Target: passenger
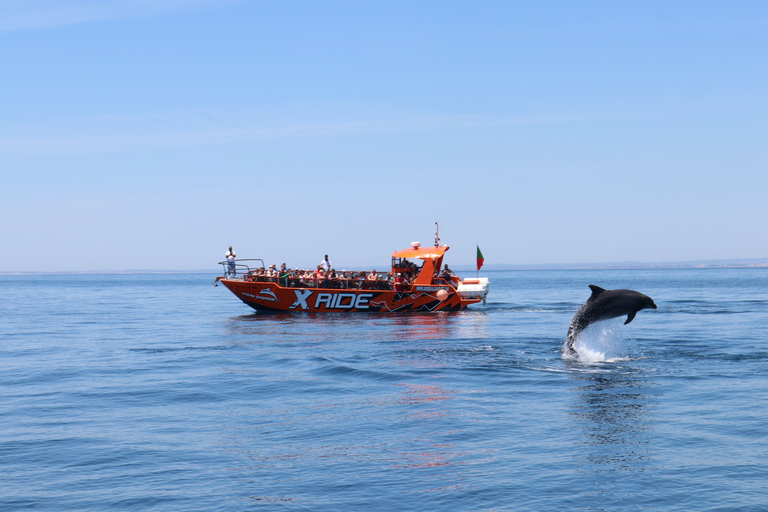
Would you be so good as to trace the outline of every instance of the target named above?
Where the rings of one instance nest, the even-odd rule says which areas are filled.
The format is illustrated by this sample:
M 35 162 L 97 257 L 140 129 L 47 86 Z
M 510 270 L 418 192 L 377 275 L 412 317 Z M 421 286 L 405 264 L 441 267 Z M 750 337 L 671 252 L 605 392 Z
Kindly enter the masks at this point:
M 368 275 L 365 279 L 365 289 L 375 289 L 377 288 L 379 278 L 374 268 Z
M 447 263 L 444 267 L 444 269 L 440 275 L 441 278 L 445 280 L 446 284 L 453 285 L 452 276 L 453 274 L 451 270 L 449 269 Z
M 280 269 L 278 273 L 279 285 L 288 287 L 288 279 L 290 275 L 290 269 L 286 268 L 286 263 L 282 263 Z
M 293 272 L 292 276 L 291 285 L 293 287 L 300 287 L 301 285 L 301 273 L 299 269 L 297 269 Z
M 393 286 L 393 290 L 396 292 L 402 292 L 403 290 L 403 282 L 402 273 L 397 273 L 396 277 L 395 278 Z
M 268 272 L 268 277 L 267 281 L 270 282 L 275 282 L 275 284 L 278 280 L 278 274 L 279 276 L 276 266 L 276 264 L 271 264 L 271 265 Z
M 330 283 L 330 288 L 336 289 L 340 288 L 340 284 L 339 277 L 335 270 L 336 269 L 331 269 L 331 270 L 328 277 L 329 277 Z
M 320 264 L 321 267 L 323 267 L 324 271 L 327 272 L 331 269 L 331 262 L 330 262 L 327 254 L 326 253 L 323 260 Z
M 227 262 L 227 274 L 232 276 L 236 276 L 236 265 L 235 261 L 236 255 L 231 245 L 228 249 L 225 254 Z
M 322 288 L 327 288 L 326 275 L 325 271 L 322 266 L 323 265 L 318 265 L 315 275 L 316 286 Z

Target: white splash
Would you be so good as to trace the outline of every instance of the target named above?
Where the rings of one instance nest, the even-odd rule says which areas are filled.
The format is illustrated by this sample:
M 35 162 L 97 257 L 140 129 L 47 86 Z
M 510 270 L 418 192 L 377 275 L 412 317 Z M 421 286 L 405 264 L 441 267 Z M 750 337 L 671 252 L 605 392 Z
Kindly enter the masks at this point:
M 626 346 L 622 334 L 622 319 L 613 319 L 605 321 L 598 322 L 589 326 L 578 335 L 573 345 L 576 355 L 563 355 L 566 359 L 589 363 L 615 362 L 629 359 L 629 350 Z

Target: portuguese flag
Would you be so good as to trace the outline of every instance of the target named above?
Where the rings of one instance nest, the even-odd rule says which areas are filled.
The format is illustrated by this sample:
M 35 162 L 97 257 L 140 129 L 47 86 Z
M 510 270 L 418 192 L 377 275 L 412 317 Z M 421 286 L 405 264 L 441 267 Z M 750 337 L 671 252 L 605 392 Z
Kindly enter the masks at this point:
M 484 262 L 484 257 L 478 245 L 477 247 L 477 270 L 479 271 L 482 266 Z

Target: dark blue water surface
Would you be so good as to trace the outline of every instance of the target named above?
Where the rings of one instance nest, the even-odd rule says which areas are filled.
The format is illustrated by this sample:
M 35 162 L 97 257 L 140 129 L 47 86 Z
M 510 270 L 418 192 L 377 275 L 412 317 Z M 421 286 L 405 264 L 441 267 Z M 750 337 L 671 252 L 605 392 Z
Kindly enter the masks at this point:
M 768 511 L 768 269 L 694 270 L 644 270 L 487 272 L 492 288 L 488 303 L 460 313 L 412 314 L 331 314 L 257 315 L 223 287 L 211 287 L 214 274 L 0 276 L 0 510 L 451 510 Z M 592 326 L 582 336 L 584 360 L 563 360 L 560 352 L 571 317 L 590 294 L 587 284 L 638 290 L 654 298 L 659 310 L 641 311 L 629 326 L 615 320 Z

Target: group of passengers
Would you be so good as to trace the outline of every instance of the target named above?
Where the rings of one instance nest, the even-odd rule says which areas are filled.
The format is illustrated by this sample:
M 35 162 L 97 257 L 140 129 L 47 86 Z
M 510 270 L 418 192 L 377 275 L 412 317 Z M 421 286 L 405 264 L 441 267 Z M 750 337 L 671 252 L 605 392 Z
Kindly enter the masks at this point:
M 402 262 L 404 267 L 402 272 L 392 273 L 378 273 L 375 269 L 369 272 L 363 271 L 337 271 L 331 267 L 326 255 L 324 262 L 317 266 L 317 270 L 295 269 L 287 268 L 286 263 L 282 263 L 279 269 L 274 263 L 268 268 L 260 268 L 247 272 L 243 278 L 248 281 L 263 282 L 273 282 L 285 287 L 304 288 L 348 289 L 393 290 L 399 292 L 408 290 L 413 283 L 420 270 L 418 266 L 406 260 Z M 433 276 L 436 283 L 445 284 L 452 284 L 453 273 L 446 264 L 443 271 L 436 271 Z
M 296 269 L 287 268 L 285 262 L 278 268 L 274 263 L 268 269 L 262 268 L 250 271 L 244 278 L 249 281 L 264 282 L 274 282 L 286 287 L 304 288 L 357 289 L 386 290 L 391 289 L 393 279 L 391 273 L 379 273 L 374 270 L 370 272 L 360 271 L 344 271 L 338 272 L 332 268 L 326 271 L 322 265 L 318 265 L 316 270 Z

